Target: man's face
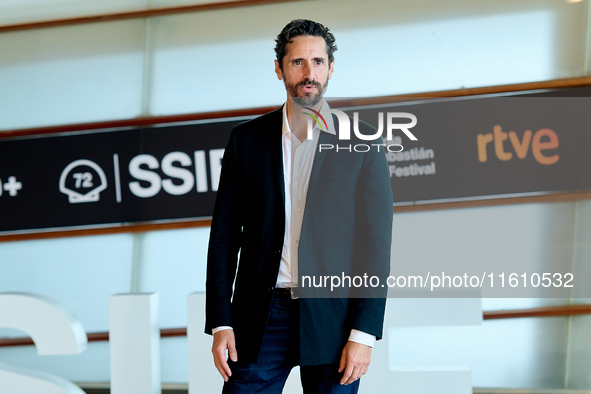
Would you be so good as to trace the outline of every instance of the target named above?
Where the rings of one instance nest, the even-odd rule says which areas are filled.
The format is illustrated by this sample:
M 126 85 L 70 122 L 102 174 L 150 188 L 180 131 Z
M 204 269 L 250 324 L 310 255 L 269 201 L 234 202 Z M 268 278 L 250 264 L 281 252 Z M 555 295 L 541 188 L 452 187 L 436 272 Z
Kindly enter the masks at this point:
M 279 67 L 279 63 L 275 59 L 275 70 L 278 78 L 283 80 L 288 94 L 296 104 L 302 107 L 312 107 L 317 105 L 321 101 L 328 84 L 328 80 L 331 79 L 334 68 L 334 61 L 329 65 L 325 42 L 322 37 L 306 36 L 299 36 L 294 38 L 292 43 L 288 43 L 285 57 L 283 59 L 283 70 Z

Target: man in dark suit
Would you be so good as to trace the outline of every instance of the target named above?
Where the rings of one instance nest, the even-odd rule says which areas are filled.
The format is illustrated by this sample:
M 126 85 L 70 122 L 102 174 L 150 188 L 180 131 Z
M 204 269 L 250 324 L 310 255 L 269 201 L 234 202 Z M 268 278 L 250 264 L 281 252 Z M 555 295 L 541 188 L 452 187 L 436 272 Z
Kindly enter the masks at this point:
M 385 153 L 377 145 L 367 151 L 356 151 L 350 147 L 364 142 L 354 135 L 349 142 L 338 139 L 340 122 L 326 113 L 330 110 L 322 98 L 334 70 L 335 38 L 327 28 L 311 20 L 293 20 L 277 36 L 275 71 L 286 87 L 287 101 L 282 108 L 234 127 L 225 151 L 212 224 L 208 257 L 206 297 L 206 333 L 214 335 L 213 351 L 215 365 L 225 381 L 223 393 L 280 393 L 292 367 L 299 364 L 304 393 L 357 393 L 360 377 L 367 372 L 375 339 L 381 339 L 385 304 L 385 289 L 372 289 L 366 282 L 356 295 L 315 288 L 311 278 L 348 277 L 366 275 L 380 279 L 383 285 L 389 272 L 392 214 L 392 197 Z M 362 122 L 358 127 L 363 134 L 374 134 L 375 130 Z M 308 131 L 308 118 L 312 116 L 319 121 Z M 345 141 L 350 149 L 329 149 Z

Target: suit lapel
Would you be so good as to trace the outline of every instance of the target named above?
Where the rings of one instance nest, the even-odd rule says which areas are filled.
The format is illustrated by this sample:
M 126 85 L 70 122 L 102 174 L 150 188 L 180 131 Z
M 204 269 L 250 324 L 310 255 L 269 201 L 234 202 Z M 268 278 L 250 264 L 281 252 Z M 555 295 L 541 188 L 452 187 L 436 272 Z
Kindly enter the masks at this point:
M 322 151 L 316 151 L 313 165 L 310 176 L 306 198 L 306 201 L 309 201 L 309 198 L 314 187 L 321 167 L 323 162 L 326 155 L 326 150 Z M 330 134 L 325 132 L 320 132 L 318 146 L 321 144 L 329 144 L 334 136 Z
M 272 165 L 275 170 L 275 183 L 279 185 L 280 190 L 284 206 L 285 206 L 285 188 L 283 162 L 283 144 L 282 137 L 283 115 L 283 106 L 275 111 L 274 116 L 271 122 L 272 138 L 271 144 L 272 160 Z

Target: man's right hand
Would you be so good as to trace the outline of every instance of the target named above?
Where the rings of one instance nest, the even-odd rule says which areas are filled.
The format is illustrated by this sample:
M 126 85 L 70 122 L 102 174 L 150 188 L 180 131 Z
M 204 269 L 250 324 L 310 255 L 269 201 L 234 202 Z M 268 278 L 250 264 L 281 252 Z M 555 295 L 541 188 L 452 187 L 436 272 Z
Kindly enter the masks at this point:
M 233 330 L 229 329 L 225 329 L 215 333 L 213 336 L 213 345 L 212 350 L 215 366 L 225 381 L 227 382 L 232 374 L 231 370 L 227 362 L 226 355 L 226 349 L 229 353 L 230 359 L 235 362 L 238 360 L 235 342 L 235 338 Z

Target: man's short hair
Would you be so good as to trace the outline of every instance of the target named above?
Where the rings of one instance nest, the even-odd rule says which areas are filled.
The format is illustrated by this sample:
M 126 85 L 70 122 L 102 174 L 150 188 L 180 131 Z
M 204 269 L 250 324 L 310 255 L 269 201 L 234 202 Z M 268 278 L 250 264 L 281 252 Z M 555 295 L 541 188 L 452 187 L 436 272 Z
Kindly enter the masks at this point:
M 285 26 L 279 35 L 277 36 L 275 50 L 277 60 L 282 71 L 283 67 L 282 61 L 286 54 L 286 47 L 288 43 L 292 43 L 294 38 L 300 36 L 308 36 L 321 37 L 325 40 L 329 63 L 329 66 L 334 59 L 333 53 L 338 49 L 336 44 L 334 35 L 330 31 L 330 30 L 321 24 L 308 19 L 295 19 Z

